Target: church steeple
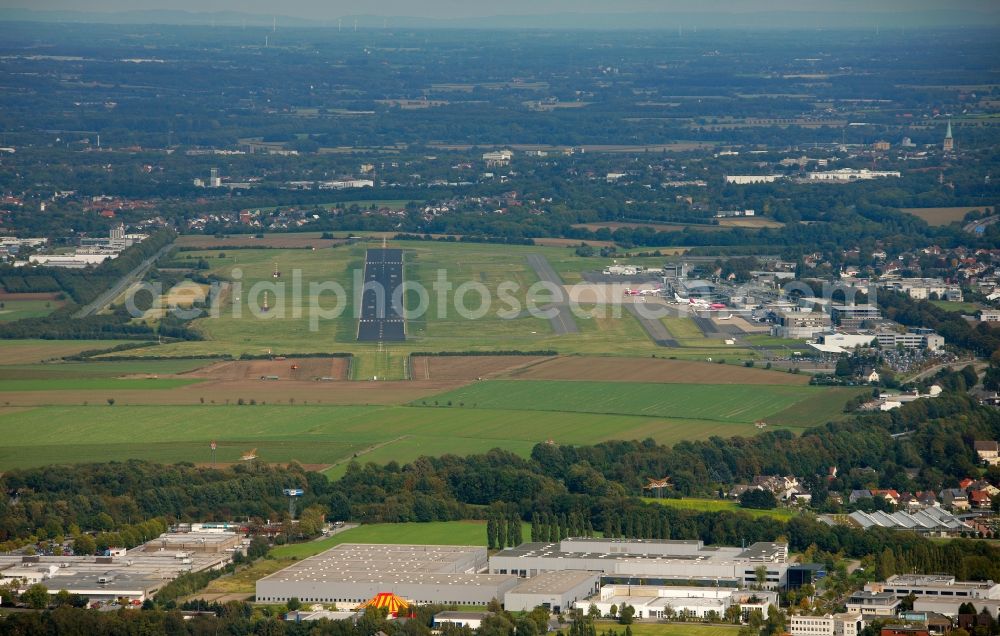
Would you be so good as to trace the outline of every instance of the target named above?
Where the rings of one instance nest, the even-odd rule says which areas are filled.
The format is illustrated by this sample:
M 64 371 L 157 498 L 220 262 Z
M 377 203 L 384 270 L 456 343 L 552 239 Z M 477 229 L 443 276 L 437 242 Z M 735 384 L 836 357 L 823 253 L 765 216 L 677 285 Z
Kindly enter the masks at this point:
M 949 152 L 953 151 L 954 143 L 954 139 L 953 139 L 951 122 L 949 119 L 948 123 L 945 136 L 942 147 L 945 152 Z

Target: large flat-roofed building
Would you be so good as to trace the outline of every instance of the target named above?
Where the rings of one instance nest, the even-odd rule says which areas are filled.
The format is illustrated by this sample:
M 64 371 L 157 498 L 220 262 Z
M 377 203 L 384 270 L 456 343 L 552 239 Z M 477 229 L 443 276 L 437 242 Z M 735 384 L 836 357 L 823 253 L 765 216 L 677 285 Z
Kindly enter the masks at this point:
M 505 594 L 519 583 L 517 577 L 509 575 L 479 574 L 487 568 L 486 548 L 466 546 L 342 544 L 259 580 L 256 585 L 256 601 L 268 603 L 282 603 L 294 597 L 303 602 L 350 604 L 360 604 L 383 592 L 390 592 L 414 603 L 471 604 L 486 604 L 495 599 L 502 600 Z
M 807 174 L 806 178 L 811 181 L 831 181 L 844 182 L 882 178 L 900 178 L 901 174 L 899 171 L 875 171 L 867 169 L 857 169 L 843 168 L 835 170 L 820 172 L 812 172 Z
M 723 617 L 728 608 L 735 605 L 739 606 L 741 615 L 746 619 L 752 611 L 759 610 L 765 618 L 769 612 L 769 605 L 778 605 L 778 593 L 773 591 L 755 591 L 716 587 L 674 586 L 608 585 L 601 588 L 599 597 L 578 601 L 574 606 L 586 613 L 591 605 L 596 606 L 602 616 L 609 616 L 611 606 L 623 607 L 627 605 L 635 609 L 635 618 L 646 619 L 670 618 L 672 613 L 676 617 L 705 619 L 713 613 Z
M 890 331 L 880 331 L 876 333 L 876 337 L 881 348 L 894 348 L 898 346 L 910 349 L 927 349 L 933 351 L 939 351 L 944 345 L 944 338 L 931 330 L 923 329 L 917 329 L 917 330 L 901 333 Z
M 504 596 L 504 608 L 508 611 L 529 611 L 539 606 L 545 607 L 554 613 L 559 613 L 565 609 L 572 607 L 574 603 L 596 593 L 599 589 L 600 573 L 580 570 L 564 570 L 543 573 L 522 582 Z
M 829 330 L 831 326 L 831 320 L 828 314 L 817 311 L 793 311 L 789 312 L 783 312 L 779 315 L 778 322 L 773 328 L 773 335 L 783 338 L 794 339 L 806 339 L 811 338 L 818 334 Z
M 231 555 L 224 552 L 179 552 L 172 550 L 145 550 L 150 543 L 117 556 L 42 556 L 0 555 L 0 585 L 17 581 L 20 591 L 35 583 L 42 583 L 53 596 L 62 590 L 88 598 L 91 603 L 123 599 L 129 601 L 140 602 L 155 595 L 162 587 L 181 574 L 219 568 L 231 561 Z
M 957 581 L 955 576 L 945 575 L 906 574 L 892 576 L 880 583 L 870 583 L 865 586 L 866 590 L 874 592 L 885 592 L 894 594 L 899 598 L 904 598 L 910 595 L 917 597 L 935 597 L 965 599 L 1000 599 L 1000 585 L 991 580 L 985 581 Z
M 866 305 L 833 305 L 831 308 L 831 317 L 834 323 L 846 328 L 857 328 L 862 322 L 872 320 L 881 320 L 881 315 L 880 311 L 876 305 L 864 304 Z
M 145 552 L 149 552 L 161 550 L 206 553 L 219 553 L 234 550 L 240 543 L 240 536 L 232 532 L 217 532 L 213 530 L 198 531 L 171 533 L 166 533 L 138 548 Z
M 895 616 L 901 601 L 893 594 L 885 592 L 858 591 L 851 595 L 846 602 L 846 607 L 849 612 L 860 612 L 864 617 L 881 616 Z
M 570 538 L 557 543 L 526 543 L 514 548 L 508 548 L 490 557 L 490 572 L 496 574 L 512 574 L 522 577 L 533 577 L 544 572 L 567 570 L 583 570 L 600 572 L 604 583 L 627 583 L 641 579 L 650 584 L 675 584 L 680 581 L 703 585 L 722 585 L 732 587 L 742 587 L 757 584 L 756 567 L 763 565 L 766 569 L 765 587 L 784 587 L 787 582 L 787 544 L 759 542 L 745 548 L 706 546 L 700 541 L 638 540 L 589 538 Z
M 768 175 L 725 175 L 725 183 L 729 184 L 744 185 L 770 183 L 783 178 L 783 175 L 777 174 L 770 174 Z

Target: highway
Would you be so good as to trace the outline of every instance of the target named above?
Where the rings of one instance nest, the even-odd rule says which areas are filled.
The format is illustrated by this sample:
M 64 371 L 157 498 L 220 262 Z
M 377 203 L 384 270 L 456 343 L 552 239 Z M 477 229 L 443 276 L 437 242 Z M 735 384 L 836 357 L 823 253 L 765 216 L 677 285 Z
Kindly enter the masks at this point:
M 172 243 L 165 246 L 141 263 L 134 269 L 119 280 L 116 284 L 100 295 L 95 300 L 79 309 L 72 317 L 76 318 L 84 318 L 94 315 L 108 306 L 118 296 L 134 283 L 139 281 L 156 261 L 173 247 Z
M 403 315 L 403 309 L 392 302 L 393 291 L 403 282 L 403 253 L 401 249 L 380 249 L 367 249 L 364 276 L 365 285 L 372 283 L 384 290 L 384 295 L 375 289 L 366 289 L 362 295 L 362 310 L 358 328 L 357 341 L 364 342 L 405 341 L 405 321 Z

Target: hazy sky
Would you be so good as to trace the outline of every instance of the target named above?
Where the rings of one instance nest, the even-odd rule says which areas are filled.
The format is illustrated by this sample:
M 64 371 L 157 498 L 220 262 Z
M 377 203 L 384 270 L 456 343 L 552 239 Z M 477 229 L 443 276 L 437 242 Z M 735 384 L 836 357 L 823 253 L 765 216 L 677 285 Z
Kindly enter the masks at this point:
M 233 11 L 269 15 L 274 14 L 308 18 L 327 19 L 347 15 L 368 14 L 386 16 L 409 16 L 435 18 L 461 18 L 500 15 L 526 15 L 570 12 L 605 13 L 658 12 L 682 11 L 735 13 L 760 10 L 882 12 L 904 12 L 918 10 L 942 10 L 999 13 L 1000 3 L 996 0 L 505 0 L 501 2 L 476 0 L 285 0 L 0 0 L 0 8 L 16 8 L 65 11 L 179 10 L 198 12 Z

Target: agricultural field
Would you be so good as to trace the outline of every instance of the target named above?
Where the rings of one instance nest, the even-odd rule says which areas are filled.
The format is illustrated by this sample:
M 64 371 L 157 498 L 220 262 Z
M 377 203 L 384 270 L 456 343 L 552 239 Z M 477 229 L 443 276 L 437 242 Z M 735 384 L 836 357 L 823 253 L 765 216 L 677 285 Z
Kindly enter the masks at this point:
M 982 207 L 942 207 L 920 208 L 901 208 L 901 210 L 922 219 L 932 226 L 942 226 L 947 225 L 953 222 L 959 222 L 963 220 L 966 214 L 972 211 L 989 211 L 992 209 L 988 206 Z
M 777 508 L 770 510 L 761 510 L 741 508 L 735 500 L 723 499 L 706 499 L 686 498 L 680 499 L 643 497 L 644 501 L 669 507 L 700 512 L 718 512 L 722 511 L 733 512 L 742 512 L 754 517 L 770 517 L 784 522 L 795 516 L 795 511 L 785 508 Z
M 466 409 L 486 408 L 654 416 L 731 423 L 752 423 L 759 420 L 765 420 L 798 404 L 820 396 L 836 394 L 825 388 L 801 386 L 761 385 L 757 386 L 700 384 L 606 383 L 586 381 L 534 381 L 490 380 L 469 385 L 435 397 L 434 403 L 462 406 Z M 798 421 L 798 426 L 808 426 L 826 422 L 817 409 L 804 410 L 814 418 Z
M 106 349 L 128 342 L 119 340 L 42 340 L 27 339 L 23 340 L 0 340 L 0 364 L 30 364 L 77 354 L 83 351 Z
M 190 372 L 212 362 L 207 360 L 176 359 L 178 360 L 133 360 L 70 362 L 57 362 L 41 364 L 0 364 L 0 381 L 63 380 L 105 378 L 131 379 L 136 378 L 154 378 Z M 44 390 L 58 390 L 57 384 Z
M 405 463 L 423 455 L 483 453 L 497 446 L 526 457 L 535 444 L 551 439 L 568 444 L 589 444 L 611 439 L 654 439 L 665 444 L 714 436 L 752 435 L 757 431 L 746 423 L 658 416 L 514 410 L 462 407 L 439 401 L 439 407 L 274 405 L 107 406 L 101 393 L 97 393 L 90 406 L 58 406 L 0 409 L 0 435 L 5 440 L 0 450 L 0 470 L 40 465 L 138 459 L 168 463 L 183 461 L 207 463 L 213 460 L 209 442 L 217 441 L 216 460 L 221 464 L 238 462 L 245 451 L 256 449 L 260 461 L 283 463 L 297 461 L 335 477 L 344 473 L 350 460 Z
M 148 378 L 91 378 L 56 378 L 34 379 L 5 379 L 0 386 L 0 393 L 16 392 L 77 391 L 105 391 L 109 390 L 138 388 L 142 390 L 168 390 L 192 384 L 195 380 Z
M 585 380 L 611 382 L 652 382 L 694 384 L 790 385 L 807 386 L 809 378 L 805 376 L 726 365 L 722 366 L 699 362 L 658 358 L 634 358 L 606 357 L 562 356 L 541 361 L 510 372 L 508 377 L 525 380 Z
M 650 623 L 638 621 L 629 626 L 633 636 L 736 636 L 739 632 L 739 627 L 734 625 L 719 625 L 713 624 L 709 625 L 694 623 Z M 595 626 L 598 633 L 614 631 L 620 635 L 624 634 L 625 627 L 614 621 L 596 621 Z

